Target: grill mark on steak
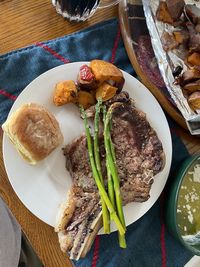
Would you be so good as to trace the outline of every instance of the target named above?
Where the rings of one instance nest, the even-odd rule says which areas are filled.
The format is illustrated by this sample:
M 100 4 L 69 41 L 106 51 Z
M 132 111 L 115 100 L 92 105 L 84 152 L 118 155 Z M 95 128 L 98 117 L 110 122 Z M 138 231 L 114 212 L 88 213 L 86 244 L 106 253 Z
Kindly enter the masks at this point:
M 76 209 L 69 223 L 69 225 L 64 228 L 68 231 L 72 230 L 72 229 L 80 224 L 87 216 L 92 214 L 93 212 L 93 210 L 99 201 L 99 195 L 96 193 L 91 193 L 91 194 L 83 192 L 80 187 L 74 187 L 74 189 L 72 189 L 77 191 L 75 196 L 76 198 Z
M 77 257 L 80 249 L 85 240 L 86 236 L 92 232 L 93 230 L 91 227 L 93 222 L 97 217 L 98 215 L 101 211 L 101 207 L 99 201 L 94 207 L 94 208 L 90 214 L 88 214 L 88 218 L 83 221 L 85 222 L 81 224 L 81 231 L 79 231 L 79 235 L 76 235 L 76 244 L 78 245 L 74 245 L 74 249 L 70 251 L 69 251 L 71 255 L 70 256 L 72 259 Z
M 64 252 L 68 251 L 70 258 L 74 259 L 77 258 L 80 249 L 86 238 L 88 234 L 91 234 L 93 230 L 92 225 L 94 221 L 98 216 L 101 212 L 101 206 L 98 192 L 84 192 L 82 188 L 77 186 L 73 185 L 70 190 L 72 192 L 68 195 L 73 196 L 73 201 L 75 205 L 74 211 L 70 219 L 65 226 L 63 230 L 62 228 L 58 233 L 59 240 L 61 248 Z M 69 209 L 70 207 L 66 208 Z
M 112 105 L 116 107 L 113 108 L 113 112 L 114 128 L 116 125 L 116 129 L 114 131 L 114 135 L 118 135 L 118 131 L 122 132 L 125 128 L 128 132 L 128 134 L 126 137 L 130 141 L 131 145 L 136 146 L 141 151 L 142 145 L 145 146 L 148 135 L 149 137 L 149 132 L 151 129 L 148 122 L 147 122 L 145 118 L 146 118 L 145 114 L 142 112 L 132 108 L 132 105 L 128 104 L 115 103 Z
M 120 189 L 124 205 L 133 201 L 142 202 L 146 201 L 150 196 L 150 191 L 154 176 L 164 167 L 164 155 L 162 145 L 156 133 L 147 120 L 145 114 L 136 108 L 133 101 L 128 98 L 128 93 L 123 92 L 123 98 L 126 101 L 111 103 L 113 111 L 112 128 L 111 134 L 116 154 L 116 160 L 120 181 Z M 77 258 L 78 253 L 87 235 L 90 235 L 90 227 L 95 219 L 101 211 L 101 207 L 99 203 L 99 197 L 97 188 L 92 175 L 87 147 L 87 142 L 85 133 L 64 148 L 64 154 L 66 158 L 66 166 L 73 180 L 73 188 L 75 188 L 76 201 L 76 208 L 72 217 L 66 226 L 64 235 L 70 235 L 71 245 L 68 249 L 71 258 Z M 105 151 L 102 136 L 99 140 L 103 176 L 106 184 Z M 93 196 L 91 200 L 90 196 Z
M 162 145 L 155 132 L 147 120 L 145 113 L 135 108 L 133 100 L 123 104 L 121 103 L 113 103 L 112 139 L 115 146 L 116 155 L 118 170 L 120 178 L 120 183 L 123 202 L 125 204 L 133 201 L 137 201 L 141 202 L 145 201 L 150 197 L 149 192 L 153 182 L 153 178 L 162 168 L 164 159 L 164 155 Z
M 91 192 L 97 191 L 97 188 L 94 180 L 92 174 L 89 162 L 89 156 L 87 152 L 87 141 L 84 133 L 80 138 L 78 138 L 73 142 L 65 147 L 63 151 L 66 158 L 66 167 L 69 171 L 72 177 L 74 185 L 78 186 L 84 189 L 84 191 Z

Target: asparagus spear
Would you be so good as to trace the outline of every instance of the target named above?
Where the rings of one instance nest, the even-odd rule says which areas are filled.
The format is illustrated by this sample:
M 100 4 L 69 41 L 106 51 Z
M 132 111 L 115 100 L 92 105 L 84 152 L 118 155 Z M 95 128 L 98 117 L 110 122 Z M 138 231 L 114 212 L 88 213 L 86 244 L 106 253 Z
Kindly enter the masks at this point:
M 116 159 L 114 147 L 111 137 L 111 134 L 110 136 L 110 143 L 111 153 L 113 160 L 113 162 L 116 168 L 117 168 L 116 161 Z M 120 232 L 118 235 L 119 240 L 119 244 L 121 248 L 126 248 L 126 242 L 125 235 L 120 235 Z M 111 122 L 109 127 L 111 128 Z M 125 227 L 126 227 L 125 223 L 124 226 Z
M 113 183 L 111 175 L 111 172 L 108 162 L 107 154 L 106 156 L 106 167 L 107 171 L 108 187 L 108 194 L 110 199 L 112 203 L 114 208 L 115 208 L 115 199 L 114 190 Z M 107 107 L 103 106 L 103 121 L 105 125 L 106 113 L 106 108 Z M 106 135 L 104 131 L 104 144 L 105 144 L 107 140 L 106 139 Z M 104 126 L 104 130 L 105 132 L 105 128 Z
M 102 185 L 104 185 L 104 182 L 101 170 L 100 156 L 99 151 L 99 129 L 99 115 L 101 107 L 102 101 L 103 100 L 99 99 L 95 107 L 95 111 L 94 130 L 94 154 L 97 171 Z M 103 222 L 104 232 L 104 233 L 109 234 L 110 232 L 110 222 L 109 213 L 105 202 L 101 196 L 102 212 Z
M 106 161 L 107 174 L 108 182 L 108 194 L 112 204 L 115 209 L 115 199 L 114 188 L 112 179 L 111 174 L 110 168 L 108 162 L 107 158 Z
M 105 143 L 106 155 L 108 160 L 108 164 L 110 169 L 113 181 L 114 187 L 115 197 L 117 209 L 117 213 L 124 228 L 126 227 L 125 224 L 124 213 L 123 215 L 122 201 L 120 193 L 119 177 L 118 175 L 116 163 L 116 158 L 114 148 L 111 137 L 110 131 L 110 127 L 112 115 L 112 105 L 108 110 L 108 111 L 105 118 L 104 125 L 104 137 Z M 126 242 L 124 234 L 119 233 L 119 241 L 120 247 L 125 248 L 126 246 Z M 104 112 L 105 114 L 105 110 L 104 108 Z
M 104 200 L 109 211 L 121 235 L 122 235 L 125 233 L 125 229 L 122 224 L 110 200 L 104 187 L 101 182 L 97 171 L 93 154 L 93 151 L 92 140 L 90 132 L 86 114 L 82 106 L 81 107 L 81 112 L 84 119 L 84 124 L 86 133 L 88 149 L 90 162 L 92 170 L 93 176 L 94 178 L 100 194 L 103 199 Z

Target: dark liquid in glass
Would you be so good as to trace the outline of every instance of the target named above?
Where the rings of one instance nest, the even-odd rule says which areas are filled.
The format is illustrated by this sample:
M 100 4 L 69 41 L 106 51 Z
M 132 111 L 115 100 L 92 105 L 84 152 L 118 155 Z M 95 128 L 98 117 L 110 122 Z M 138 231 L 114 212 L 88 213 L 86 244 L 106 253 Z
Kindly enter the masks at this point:
M 54 0 L 53 3 L 56 7 L 58 13 L 62 14 L 62 15 L 72 21 L 83 21 L 85 20 L 93 14 L 97 8 L 99 4 L 100 0 Z

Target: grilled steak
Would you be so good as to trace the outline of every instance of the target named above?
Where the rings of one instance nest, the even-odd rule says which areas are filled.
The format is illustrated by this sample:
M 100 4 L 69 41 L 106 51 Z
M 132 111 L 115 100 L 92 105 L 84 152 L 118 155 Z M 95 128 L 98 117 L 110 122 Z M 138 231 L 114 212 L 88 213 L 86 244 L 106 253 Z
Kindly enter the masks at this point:
M 154 176 L 162 169 L 164 161 L 164 155 L 162 145 L 155 132 L 147 120 L 145 114 L 141 111 L 135 108 L 133 101 L 131 100 L 125 104 L 117 103 L 113 103 L 113 116 L 112 139 L 115 146 L 116 155 L 119 177 L 120 175 L 120 182 L 122 197 L 124 204 L 134 201 L 142 202 L 147 200 L 149 197 L 149 193 Z
M 58 222 L 54 230 L 59 233 L 58 234 L 61 250 L 65 252 L 70 250 L 70 258 L 77 259 L 84 253 L 85 247 L 90 247 L 92 243 L 88 238 L 94 238 L 102 224 L 101 219 L 101 204 L 100 204 L 98 192 L 94 192 L 88 193 L 89 192 L 84 192 L 82 188 L 77 186 L 73 185 L 68 193 L 67 201 L 62 204 L 59 210 L 57 217 Z
M 124 205 L 133 201 L 142 202 L 146 201 L 150 197 L 149 193 L 153 182 L 153 177 L 163 168 L 164 162 L 164 155 L 162 145 L 155 132 L 148 122 L 144 113 L 136 108 L 132 100 L 127 97 L 125 101 L 111 103 L 113 111 L 112 128 L 111 134 L 115 148 L 118 171 L 120 179 L 120 188 Z M 71 257 L 74 258 L 73 251 L 79 251 L 81 242 L 84 242 L 85 235 L 81 236 L 80 242 L 75 242 L 73 229 L 74 221 L 76 221 L 76 226 L 83 230 L 84 233 L 90 234 L 88 231 L 88 222 L 91 211 L 85 212 L 91 209 L 95 215 L 91 218 L 95 219 L 101 211 L 99 204 L 99 198 L 98 191 L 93 178 L 90 166 L 87 148 L 86 136 L 83 134 L 82 136 L 64 148 L 64 154 L 66 157 L 66 166 L 70 173 L 73 180 L 73 185 L 82 195 L 71 196 L 81 203 L 82 198 L 87 199 L 89 195 L 94 194 L 92 202 L 86 201 L 86 205 L 82 204 L 82 210 L 77 206 L 74 210 L 70 212 L 72 219 L 68 219 L 65 223 L 64 230 L 62 230 L 62 238 L 59 237 L 62 248 L 63 236 L 70 236 L 70 245 L 63 251 L 68 251 Z M 99 140 L 100 146 L 100 151 L 103 177 L 106 183 L 105 153 L 102 136 Z M 92 238 L 88 237 L 92 242 L 93 234 Z M 97 232 L 97 228 L 93 231 Z M 98 227 L 102 226 L 99 223 Z

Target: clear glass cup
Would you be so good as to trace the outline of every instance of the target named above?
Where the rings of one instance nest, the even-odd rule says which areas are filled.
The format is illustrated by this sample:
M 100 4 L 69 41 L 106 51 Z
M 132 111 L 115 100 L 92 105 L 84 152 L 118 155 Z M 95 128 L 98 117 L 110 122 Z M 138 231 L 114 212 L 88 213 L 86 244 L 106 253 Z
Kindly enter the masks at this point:
M 57 13 L 61 14 L 63 17 L 71 21 L 75 22 L 79 22 L 84 21 L 91 17 L 95 12 L 98 8 L 103 8 L 111 6 L 118 4 L 120 0 L 52 0 L 52 4 L 55 6 Z

